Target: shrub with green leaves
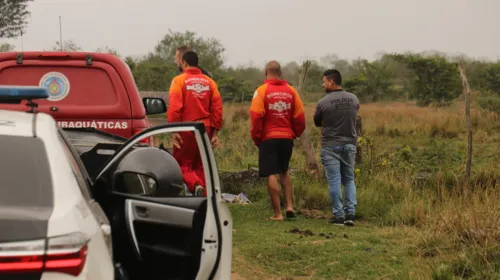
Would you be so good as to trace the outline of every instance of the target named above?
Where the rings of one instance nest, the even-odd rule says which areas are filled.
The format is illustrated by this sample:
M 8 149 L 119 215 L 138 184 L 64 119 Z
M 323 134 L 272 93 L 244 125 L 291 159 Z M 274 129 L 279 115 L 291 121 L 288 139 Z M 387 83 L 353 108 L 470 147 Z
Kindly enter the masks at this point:
M 459 96 L 463 92 L 460 78 L 456 64 L 450 62 L 444 57 L 435 55 L 431 56 L 425 56 L 418 54 L 406 53 L 408 54 L 394 54 L 388 55 L 397 62 L 403 63 L 414 73 L 410 88 L 410 98 L 415 99 L 418 106 L 427 106 L 431 105 L 440 106 L 449 106 L 453 100 Z

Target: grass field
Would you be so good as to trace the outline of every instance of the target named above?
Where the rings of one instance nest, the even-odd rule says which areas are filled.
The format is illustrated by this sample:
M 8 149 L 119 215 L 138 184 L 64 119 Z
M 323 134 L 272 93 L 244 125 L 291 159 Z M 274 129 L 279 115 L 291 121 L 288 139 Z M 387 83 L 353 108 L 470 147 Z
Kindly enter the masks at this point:
M 418 237 L 417 231 L 409 227 L 377 227 L 368 222 L 361 222 L 354 228 L 334 226 L 321 219 L 310 219 L 300 216 L 297 220 L 278 223 L 263 221 L 268 215 L 268 206 L 261 202 L 247 206 L 232 206 L 232 210 L 235 226 L 234 236 L 233 279 L 417 279 L 417 276 L 429 276 L 424 272 L 426 264 L 417 257 L 411 255 L 411 240 Z
M 471 179 L 471 189 L 465 194 L 462 187 L 465 166 L 466 134 L 463 104 L 458 102 L 449 108 L 419 108 L 411 103 L 363 104 L 359 113 L 363 118 L 363 136 L 360 140 L 363 158 L 357 174 L 358 195 L 357 226 L 353 228 L 339 228 L 325 222 L 329 215 L 330 207 L 325 179 L 316 181 L 303 172 L 305 164 L 298 140 L 291 164 L 297 171 L 293 174 L 295 203 L 303 213 L 296 221 L 273 223 L 264 219 L 272 213 L 263 180 L 257 180 L 244 183 L 234 180 L 223 182 L 224 191 L 245 193 L 254 203 L 250 205 L 230 205 L 235 221 L 233 279 L 500 279 L 500 167 L 500 117 L 472 109 L 474 133 L 473 169 Z M 224 113 L 224 127 L 220 134 L 222 145 L 215 150 L 220 171 L 240 171 L 257 165 L 257 151 L 249 137 L 248 104 L 233 105 L 227 104 Z M 308 130 L 319 160 L 319 130 L 311 126 L 314 104 L 306 104 Z M 315 235 L 292 233 L 291 232 L 310 230 Z

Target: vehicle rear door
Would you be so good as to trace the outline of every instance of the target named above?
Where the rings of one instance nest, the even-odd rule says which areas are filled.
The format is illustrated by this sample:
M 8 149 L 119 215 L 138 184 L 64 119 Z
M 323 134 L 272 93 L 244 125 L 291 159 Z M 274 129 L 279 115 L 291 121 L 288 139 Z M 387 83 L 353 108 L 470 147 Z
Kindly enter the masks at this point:
M 49 114 L 54 117 L 61 128 L 82 128 L 91 127 L 128 138 L 134 133 L 132 119 L 132 107 L 129 95 L 129 88 L 123 80 L 118 66 L 127 65 L 119 59 L 109 54 L 88 54 L 81 52 L 22 52 L 15 56 L 13 52 L 9 57 L 0 55 L 0 85 L 40 86 L 46 88 L 51 96 L 46 100 L 38 100 L 38 111 Z M 0 109 L 26 111 L 25 100 L 20 104 L 1 104 Z M 140 116 L 144 119 L 144 111 L 142 107 Z
M 142 138 L 155 137 L 163 144 L 159 152 L 171 152 L 171 136 L 175 133 L 190 133 L 195 137 L 204 171 L 207 190 L 207 197 L 200 197 L 180 195 L 175 197 L 155 196 L 151 190 L 155 188 L 146 174 L 137 174 L 122 182 L 117 192 L 117 185 L 102 199 L 106 213 L 112 222 L 113 241 L 118 262 L 122 263 L 131 275 L 146 278 L 161 275 L 166 278 L 185 279 L 211 279 L 220 274 L 220 266 L 223 259 L 225 266 L 231 265 L 231 252 L 232 232 L 222 229 L 231 226 L 232 222 L 222 201 L 214 155 L 204 125 L 200 123 L 171 123 L 150 128 L 131 138 L 117 150 L 97 176 L 94 190 L 96 194 L 114 184 L 112 177 L 117 165 L 134 149 L 153 149 L 149 147 L 141 148 L 136 145 Z M 225 248 L 223 255 L 223 245 L 228 242 Z

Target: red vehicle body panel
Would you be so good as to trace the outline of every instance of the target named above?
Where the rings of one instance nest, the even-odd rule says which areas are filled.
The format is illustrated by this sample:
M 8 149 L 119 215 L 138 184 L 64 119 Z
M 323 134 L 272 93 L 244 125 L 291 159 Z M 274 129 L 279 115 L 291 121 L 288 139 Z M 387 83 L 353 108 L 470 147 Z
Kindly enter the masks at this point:
M 61 127 L 70 127 L 75 128 L 92 127 L 127 138 L 150 126 L 143 103 L 131 72 L 127 64 L 115 55 L 106 53 L 64 52 L 7 52 L 0 54 L 0 85 L 35 86 L 45 86 L 51 95 L 50 100 L 36 100 L 39 105 L 38 111 L 52 115 Z M 27 111 L 26 101 L 19 104 L 0 104 L 0 109 Z M 92 63 L 87 63 L 90 55 Z

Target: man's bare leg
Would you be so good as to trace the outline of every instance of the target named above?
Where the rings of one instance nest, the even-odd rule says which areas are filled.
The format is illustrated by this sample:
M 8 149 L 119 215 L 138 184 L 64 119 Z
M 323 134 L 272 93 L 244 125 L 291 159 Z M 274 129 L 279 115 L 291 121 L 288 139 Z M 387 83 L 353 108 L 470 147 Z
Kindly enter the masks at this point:
M 267 179 L 267 184 L 268 190 L 272 204 L 274 212 L 274 216 L 268 219 L 279 221 L 283 220 L 283 217 L 281 213 L 280 205 L 280 201 L 279 194 L 280 190 L 277 176 L 275 175 L 269 175 Z
M 285 199 L 285 208 L 287 212 L 290 211 L 294 212 L 293 203 L 292 181 L 288 172 L 284 172 L 286 173 L 280 174 L 280 178 L 281 186 L 282 186 Z

